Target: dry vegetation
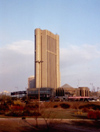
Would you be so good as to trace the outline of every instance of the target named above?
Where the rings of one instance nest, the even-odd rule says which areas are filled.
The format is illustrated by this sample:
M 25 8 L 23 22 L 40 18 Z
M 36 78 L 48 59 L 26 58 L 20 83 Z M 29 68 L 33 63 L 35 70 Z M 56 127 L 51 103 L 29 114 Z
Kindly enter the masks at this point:
M 58 118 L 63 119 L 61 118 L 70 119 L 80 119 L 89 118 L 88 114 L 92 111 L 92 114 L 94 111 L 94 115 L 96 113 L 98 119 L 100 118 L 99 113 L 100 115 L 100 102 L 78 102 L 80 101 L 74 102 L 39 102 L 35 100 L 18 100 L 13 100 L 9 97 L 3 96 L 4 97 L 0 98 L 0 115 L 14 117 L 25 117 L 29 116 L 30 117 L 32 116 L 38 118 L 38 117 L 47 118 Z M 90 118 L 96 118 L 96 116 L 92 117 Z
M 59 125 L 56 124 L 62 124 L 62 126 L 67 123 L 62 123 L 62 119 L 95 119 L 95 123 L 94 121 L 92 121 L 92 125 L 88 123 L 91 126 L 89 127 L 94 126 L 94 129 L 96 126 L 96 129 L 100 129 L 100 125 L 96 125 L 96 124 L 100 124 L 100 121 L 97 120 L 100 119 L 100 102 L 40 102 L 32 100 L 13 100 L 9 97 L 4 97 L 0 98 L 0 118 L 7 117 L 7 119 L 10 117 L 20 117 L 19 124 L 21 124 L 21 126 L 16 125 L 16 121 L 12 122 L 12 127 L 10 126 L 9 121 L 6 120 L 9 130 L 12 131 L 11 129 L 16 132 L 19 129 L 21 129 L 20 132 L 24 132 L 26 129 L 26 132 L 29 130 L 31 132 L 31 129 L 35 131 L 39 131 L 45 128 L 45 130 L 49 130 L 54 129 L 51 131 L 55 131 L 53 130 L 58 129 Z M 75 121 L 70 123 L 76 126 L 83 126 L 83 124 L 87 125 L 81 121 L 77 122 Z M 3 122 L 2 120 L 2 124 L 0 127 L 1 131 L 2 130 L 7 128 L 4 128 L 5 121 Z M 56 120 L 56 123 L 55 120 L 56 119 L 59 119 L 59 122 Z M 31 118 L 35 120 L 33 121 L 31 121 Z M 40 118 L 42 119 L 40 123 Z M 30 122 L 29 120 L 28 118 L 30 118 Z M 56 128 L 54 127 L 57 126 Z M 60 132 L 60 127 L 59 130 Z M 33 122 L 33 124 L 31 123 Z M 6 132 L 6 130 L 4 131 Z M 17 128 L 18 126 L 18 129 Z M 26 127 L 28 128 L 25 128 Z

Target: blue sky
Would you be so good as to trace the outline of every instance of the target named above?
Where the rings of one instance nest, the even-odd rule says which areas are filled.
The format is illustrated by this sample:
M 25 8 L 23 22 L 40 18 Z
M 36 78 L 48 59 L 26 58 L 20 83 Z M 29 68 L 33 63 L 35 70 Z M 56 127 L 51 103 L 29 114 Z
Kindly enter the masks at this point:
M 11 91 L 20 90 L 24 90 L 27 86 L 27 79 L 29 76 L 34 74 L 34 53 L 33 55 L 34 49 L 34 29 L 37 28 L 45 29 L 49 30 L 55 34 L 57 33 L 60 37 L 60 61 L 61 81 L 61 85 L 67 83 L 73 87 L 82 86 L 89 86 L 92 90 L 91 82 L 95 88 L 100 87 L 100 69 L 99 71 L 100 65 L 100 0 L 0 0 L 0 70 L 1 68 L 0 77 L 0 91 L 6 90 Z

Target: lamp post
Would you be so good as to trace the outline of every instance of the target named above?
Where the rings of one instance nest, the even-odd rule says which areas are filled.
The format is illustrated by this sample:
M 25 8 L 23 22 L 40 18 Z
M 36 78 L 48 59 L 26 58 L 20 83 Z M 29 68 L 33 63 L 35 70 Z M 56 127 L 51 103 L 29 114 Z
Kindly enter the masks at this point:
M 40 102 L 40 86 L 41 88 L 40 83 L 40 78 L 41 80 L 40 71 L 41 73 L 40 68 L 40 64 L 44 62 L 40 60 L 39 62 L 39 60 L 34 62 L 39 64 L 39 82 L 38 95 L 38 101 Z M 39 104 L 39 112 L 40 110 L 40 103 Z

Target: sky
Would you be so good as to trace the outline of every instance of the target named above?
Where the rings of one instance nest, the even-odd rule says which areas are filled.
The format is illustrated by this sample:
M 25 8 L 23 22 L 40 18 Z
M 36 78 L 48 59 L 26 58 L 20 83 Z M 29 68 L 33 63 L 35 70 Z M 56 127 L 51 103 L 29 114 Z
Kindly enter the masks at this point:
M 100 88 L 100 0 L 0 0 L 0 92 L 6 90 L 11 92 L 14 91 L 26 90 L 28 86 L 28 77 L 34 74 L 34 30 L 37 28 L 46 29 L 50 31 L 55 34 L 58 34 L 60 39 L 60 64 L 61 82 L 61 86 L 65 84 L 69 84 L 71 86 L 75 88 L 80 87 L 88 87 L 92 90 L 95 89 Z

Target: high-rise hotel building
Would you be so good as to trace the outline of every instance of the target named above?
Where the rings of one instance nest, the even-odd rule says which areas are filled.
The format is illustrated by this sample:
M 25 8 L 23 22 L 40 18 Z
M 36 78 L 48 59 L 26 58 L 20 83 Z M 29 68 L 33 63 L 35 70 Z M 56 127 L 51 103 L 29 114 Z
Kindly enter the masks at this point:
M 36 29 L 35 30 L 35 88 L 52 88 L 56 89 L 56 88 L 60 87 L 60 77 L 59 60 L 59 35 L 56 35 L 47 30 L 42 30 L 38 28 Z

